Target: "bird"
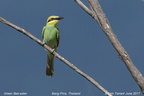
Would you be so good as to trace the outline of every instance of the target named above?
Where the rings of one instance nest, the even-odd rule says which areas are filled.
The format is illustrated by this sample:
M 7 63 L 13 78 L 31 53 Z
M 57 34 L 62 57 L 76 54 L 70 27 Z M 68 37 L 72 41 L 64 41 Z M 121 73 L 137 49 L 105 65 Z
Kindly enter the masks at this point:
M 42 32 L 42 39 L 44 43 L 45 44 L 52 48 L 53 50 L 57 51 L 59 45 L 60 37 L 60 33 L 58 28 L 58 24 L 61 19 L 65 19 L 63 17 L 55 16 L 52 16 L 48 17 L 48 18 L 46 22 L 46 25 L 43 27 Z M 48 51 L 47 52 L 47 61 L 46 72 L 46 76 L 48 76 L 52 77 L 54 73 L 54 55 Z

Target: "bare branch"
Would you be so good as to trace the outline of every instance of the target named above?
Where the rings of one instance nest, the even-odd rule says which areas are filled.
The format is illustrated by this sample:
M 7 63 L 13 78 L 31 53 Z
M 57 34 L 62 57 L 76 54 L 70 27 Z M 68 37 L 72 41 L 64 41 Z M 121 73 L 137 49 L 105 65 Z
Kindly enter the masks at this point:
M 139 86 L 142 92 L 144 93 L 144 79 L 142 75 L 133 63 L 130 58 L 128 54 L 124 48 L 116 37 L 111 28 L 107 18 L 106 17 L 102 10 L 100 4 L 99 6 L 98 0 L 88 0 L 91 7 L 94 11 L 94 12 L 98 19 L 97 19 L 99 23 L 100 21 L 100 25 L 102 29 L 107 36 L 113 46 L 117 52 L 120 57 L 127 67 L 127 68 L 130 72 L 132 76 Z
M 144 94 L 144 77 L 142 75 L 133 63 L 130 58 L 128 54 L 117 38 L 115 34 L 114 34 L 110 25 L 108 21 L 108 20 L 103 12 L 99 3 L 98 4 L 98 0 L 88 0 L 89 4 L 90 4 L 90 8 L 91 8 L 92 12 L 87 11 L 87 9 L 89 10 L 88 8 L 84 8 L 87 7 L 79 0 L 75 0 L 83 10 L 87 12 L 90 16 L 96 20 L 106 35 L 115 49 L 119 56 L 120 57 L 127 67 L 127 68 L 131 74 L 132 76 L 139 86 L 143 94 Z
M 96 19 L 99 25 L 100 25 L 100 24 L 97 17 L 94 13 L 92 7 L 91 10 L 80 1 L 82 0 L 75 0 L 75 1 L 86 13 L 87 11 L 87 15 L 88 13 L 92 18 Z M 90 5 L 90 7 L 91 7 L 91 6 Z
M 84 5 L 81 1 L 82 0 L 75 0 L 76 3 L 85 11 L 91 16 L 93 17 L 93 11 L 92 11 Z
M 39 39 L 35 37 L 31 34 L 23 29 L 13 24 L 1 17 L 0 18 L 0 22 L 1 22 L 15 29 L 21 33 L 22 33 L 27 36 L 31 39 L 33 40 L 43 47 L 49 51 L 56 57 L 67 65 L 74 70 L 79 74 L 89 81 L 90 82 L 96 87 L 106 94 L 106 95 L 111 96 L 113 96 L 111 94 L 98 83 L 92 78 L 83 72 L 67 60 L 58 54 L 57 52 L 53 51 L 53 49 L 52 49 L 40 40 Z
M 139 86 L 142 92 L 143 94 L 144 92 L 144 78 L 137 68 L 135 66 L 131 60 L 128 54 L 117 38 L 115 34 L 114 34 L 110 25 L 108 21 L 108 20 L 103 12 L 99 3 L 98 4 L 98 0 L 88 0 L 89 3 L 94 15 L 93 15 L 95 19 L 98 23 L 108 38 L 113 46 L 117 52 L 119 56 L 125 64 L 127 67 L 127 68 L 131 74 L 132 76 Z M 87 11 L 86 12 L 89 14 Z

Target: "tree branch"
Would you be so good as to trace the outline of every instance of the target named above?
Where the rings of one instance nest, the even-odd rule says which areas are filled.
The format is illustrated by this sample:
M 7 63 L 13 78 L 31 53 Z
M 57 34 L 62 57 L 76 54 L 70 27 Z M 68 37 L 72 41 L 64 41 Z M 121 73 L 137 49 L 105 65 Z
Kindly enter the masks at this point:
M 94 13 L 93 9 L 91 8 L 91 10 L 81 2 L 81 0 L 73 0 L 85 11 L 93 18 L 98 22 L 99 25 L 101 24 L 99 22 L 97 16 Z M 91 6 L 90 7 L 91 7 Z
M 75 0 L 76 3 L 85 11 L 91 16 L 93 16 L 93 11 L 92 11 L 84 5 L 81 1 L 82 0 Z
M 115 49 L 119 56 L 125 64 L 127 68 L 136 82 L 140 88 L 142 92 L 143 94 L 144 92 L 144 78 L 137 68 L 135 66 L 131 60 L 128 54 L 117 38 L 115 34 L 114 34 L 110 25 L 108 21 L 108 20 L 103 12 L 99 3 L 98 4 L 98 0 L 88 0 L 89 3 L 94 15 L 93 14 L 92 18 L 96 18 L 95 19 L 98 23 L 108 38 Z M 87 11 L 86 12 L 89 14 Z M 96 17 L 93 17 L 94 16 Z
M 111 94 L 98 83 L 92 78 L 83 72 L 67 60 L 58 54 L 57 52 L 53 51 L 53 49 L 52 49 L 40 40 L 39 39 L 35 37 L 31 34 L 23 29 L 13 24 L 1 17 L 0 18 L 0 22 L 1 22 L 15 29 L 21 33 L 22 33 L 27 36 L 31 39 L 33 40 L 43 47 L 49 51 L 56 57 L 67 65 L 75 71 L 86 79 L 90 82 L 96 87 L 106 94 L 108 96 L 113 96 Z

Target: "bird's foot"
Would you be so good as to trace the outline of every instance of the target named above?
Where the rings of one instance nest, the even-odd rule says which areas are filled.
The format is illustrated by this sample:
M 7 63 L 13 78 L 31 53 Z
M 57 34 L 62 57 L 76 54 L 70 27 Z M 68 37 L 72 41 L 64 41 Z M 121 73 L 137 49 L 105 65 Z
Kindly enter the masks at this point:
M 55 50 L 56 49 L 52 49 L 51 54 L 53 54 Z
M 42 41 L 42 45 L 45 45 L 47 43 L 43 42 Z

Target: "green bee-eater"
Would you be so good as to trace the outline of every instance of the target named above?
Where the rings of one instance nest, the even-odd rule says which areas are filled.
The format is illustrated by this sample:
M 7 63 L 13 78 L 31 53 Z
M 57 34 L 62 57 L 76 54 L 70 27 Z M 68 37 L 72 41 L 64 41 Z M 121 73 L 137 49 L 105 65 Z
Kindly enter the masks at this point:
M 59 20 L 63 19 L 62 17 L 56 16 L 52 16 L 48 17 L 46 24 L 46 26 L 44 26 L 42 32 L 42 36 L 43 42 L 56 51 L 58 47 L 59 43 L 60 35 L 58 27 L 57 27 Z M 54 58 L 53 54 L 51 54 L 48 50 L 47 55 L 47 59 L 46 74 L 48 76 L 53 76 L 54 72 Z

